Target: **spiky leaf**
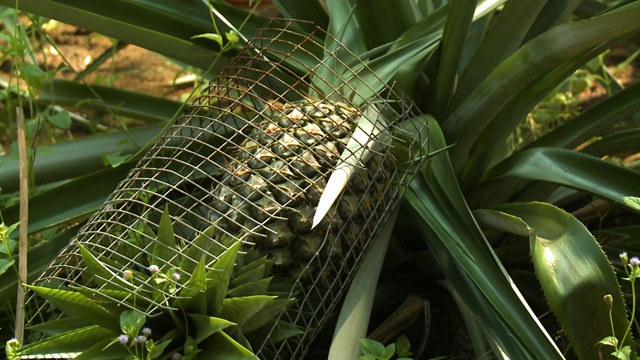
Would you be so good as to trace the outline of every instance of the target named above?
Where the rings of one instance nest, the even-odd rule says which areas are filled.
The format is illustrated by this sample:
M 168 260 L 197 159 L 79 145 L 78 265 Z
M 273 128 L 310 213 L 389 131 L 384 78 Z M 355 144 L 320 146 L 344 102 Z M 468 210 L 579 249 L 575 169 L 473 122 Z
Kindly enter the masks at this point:
M 616 336 L 621 338 L 629 325 L 623 297 L 614 272 L 610 263 L 595 239 L 582 223 L 566 212 L 549 204 L 541 203 L 501 205 L 500 210 L 519 217 L 531 228 L 530 246 L 535 269 L 550 306 L 570 340 L 574 350 L 580 359 L 598 359 L 607 358 L 613 349 L 596 346 L 596 343 L 611 334 L 612 325 L 609 319 L 609 307 L 602 298 L 609 293 L 613 298 L 611 315 Z M 632 336 L 627 336 L 624 344 L 633 346 Z
M 241 245 L 240 242 L 236 242 L 213 264 L 212 269 L 208 271 L 206 276 L 207 284 L 212 284 L 212 286 L 208 286 L 207 291 L 208 310 L 207 314 L 211 316 L 217 316 L 221 313 L 231 277 L 236 259 Z
M 102 307 L 96 304 L 85 296 L 77 292 L 36 286 L 26 286 L 38 295 L 50 302 L 53 306 L 67 314 L 75 315 L 86 319 L 90 319 L 96 324 L 106 329 L 118 332 L 120 331 L 119 320 L 119 313 L 115 313 L 109 312 Z
M 195 339 L 196 343 L 200 343 L 215 333 L 219 331 L 227 328 L 236 324 L 225 319 L 213 317 L 197 314 L 188 314 L 189 318 L 192 320 L 196 331 L 195 334 Z

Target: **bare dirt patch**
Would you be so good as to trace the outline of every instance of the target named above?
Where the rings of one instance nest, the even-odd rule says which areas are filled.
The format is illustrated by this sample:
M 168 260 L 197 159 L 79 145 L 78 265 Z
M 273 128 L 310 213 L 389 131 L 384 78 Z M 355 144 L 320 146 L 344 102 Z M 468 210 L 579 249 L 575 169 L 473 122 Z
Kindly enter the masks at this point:
M 153 95 L 179 100 L 182 95 L 188 94 L 192 89 L 188 86 L 177 86 L 174 81 L 178 75 L 187 74 L 184 69 L 170 60 L 155 53 L 134 45 L 127 45 L 118 51 L 112 51 L 115 42 L 104 36 L 93 33 L 65 24 L 56 24 L 48 33 L 52 42 L 45 44 L 39 60 L 51 70 L 63 66 L 63 70 L 58 73 L 59 77 L 71 80 L 75 78 L 93 62 L 105 53 L 113 55 L 85 79 L 89 83 L 93 83 L 109 85 L 119 88 L 147 93 Z

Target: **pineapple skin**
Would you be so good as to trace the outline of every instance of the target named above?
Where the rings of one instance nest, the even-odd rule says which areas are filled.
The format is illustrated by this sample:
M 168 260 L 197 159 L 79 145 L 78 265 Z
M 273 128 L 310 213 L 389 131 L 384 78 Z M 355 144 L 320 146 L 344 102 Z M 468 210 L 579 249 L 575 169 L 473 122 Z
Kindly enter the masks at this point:
M 261 121 L 251 127 L 237 144 L 233 157 L 226 166 L 227 172 L 215 186 L 213 192 L 215 213 L 211 217 L 222 231 L 241 240 L 256 256 L 266 256 L 274 262 L 274 276 L 298 280 L 303 284 L 314 283 L 328 289 L 340 267 L 350 265 L 359 254 L 369 234 L 368 220 L 375 218 L 388 182 L 382 155 L 374 155 L 363 168 L 357 170 L 334 207 L 318 226 L 311 230 L 313 215 L 331 172 L 338 164 L 339 159 L 356 127 L 359 110 L 342 103 L 307 99 L 282 105 L 272 104 L 265 112 Z

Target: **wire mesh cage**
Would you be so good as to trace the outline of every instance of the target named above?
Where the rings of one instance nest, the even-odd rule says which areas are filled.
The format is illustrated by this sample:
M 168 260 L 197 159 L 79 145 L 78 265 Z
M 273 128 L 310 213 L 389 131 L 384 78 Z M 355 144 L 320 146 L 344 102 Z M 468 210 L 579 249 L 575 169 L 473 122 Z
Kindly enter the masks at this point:
M 76 291 L 110 312 L 112 303 L 120 309 L 142 309 L 148 324 L 162 327 L 163 315 L 199 311 L 209 316 L 224 316 L 225 310 L 215 306 L 200 308 L 187 300 L 201 293 L 200 303 L 212 304 L 208 297 L 265 299 L 283 299 L 268 306 L 270 316 L 255 317 L 239 330 L 224 335 L 266 359 L 303 359 L 313 339 L 339 304 L 370 245 L 401 198 L 403 185 L 418 167 L 427 138 L 421 138 L 423 121 L 403 121 L 417 116 L 413 106 L 376 78 L 356 56 L 343 46 L 323 47 L 327 34 L 320 29 L 305 37 L 294 31 L 295 22 L 276 26 L 267 26 L 219 72 L 188 110 L 169 128 L 34 284 L 40 287 Z M 371 155 L 357 163 L 348 184 L 322 221 L 312 229 L 313 215 L 331 174 L 350 156 L 356 156 L 364 147 Z M 35 310 L 27 325 L 35 331 L 45 321 L 70 316 L 47 296 L 31 293 L 27 306 Z M 201 288 L 193 279 L 214 283 L 223 258 L 235 244 L 242 244 L 231 274 L 224 285 Z M 353 135 L 364 120 L 376 130 L 367 142 L 353 148 Z M 400 146 L 408 156 L 395 156 Z M 197 325 L 189 325 L 192 332 L 201 329 Z M 229 320 L 240 323 L 237 314 Z

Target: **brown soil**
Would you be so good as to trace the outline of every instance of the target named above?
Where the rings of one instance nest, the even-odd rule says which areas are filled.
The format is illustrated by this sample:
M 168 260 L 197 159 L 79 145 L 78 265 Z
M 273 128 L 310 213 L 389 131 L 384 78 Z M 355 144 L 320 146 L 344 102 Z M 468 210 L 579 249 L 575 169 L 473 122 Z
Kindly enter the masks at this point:
M 88 83 L 108 84 L 118 88 L 147 93 L 153 95 L 179 100 L 182 95 L 188 94 L 191 90 L 190 86 L 176 86 L 174 83 L 177 76 L 189 74 L 179 66 L 168 59 L 150 51 L 134 45 L 127 45 L 108 60 L 96 71 L 86 78 Z M 63 65 L 67 68 L 58 73 L 59 77 L 72 80 L 93 61 L 113 47 L 114 43 L 109 38 L 82 30 L 66 24 L 58 24 L 48 32 L 52 42 L 44 45 L 44 51 L 40 52 L 40 61 L 46 60 L 47 65 L 51 70 Z

